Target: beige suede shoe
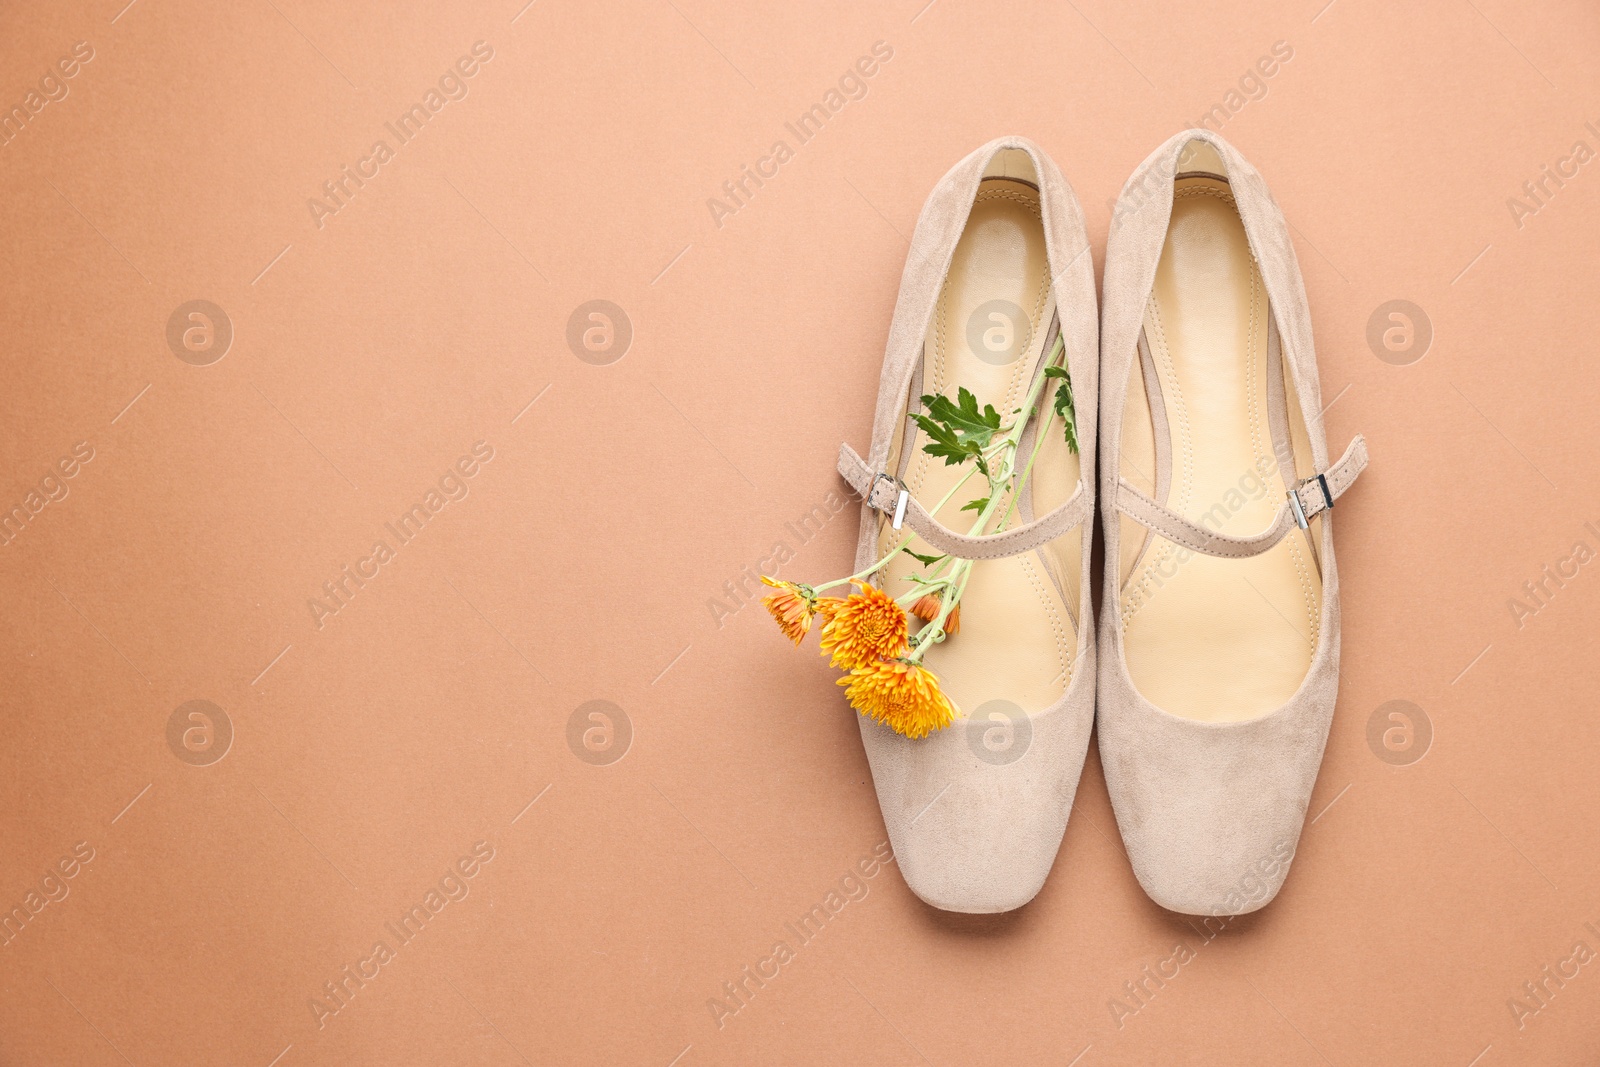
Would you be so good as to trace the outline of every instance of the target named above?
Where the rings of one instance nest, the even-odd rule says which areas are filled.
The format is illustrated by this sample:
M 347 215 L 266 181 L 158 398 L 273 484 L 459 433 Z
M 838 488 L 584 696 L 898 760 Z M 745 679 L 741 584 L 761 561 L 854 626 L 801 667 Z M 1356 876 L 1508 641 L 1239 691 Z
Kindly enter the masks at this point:
M 911 889 L 935 908 L 986 914 L 1019 908 L 1039 892 L 1059 848 L 1084 761 L 1093 718 L 1094 665 L 1089 573 L 1093 515 L 1098 320 L 1092 266 L 1080 205 L 1059 170 L 1037 146 L 1021 138 L 1002 138 L 965 157 L 933 189 L 915 229 L 888 341 L 870 450 L 864 460 L 847 445 L 841 449 L 840 471 L 864 499 L 857 565 L 863 569 L 895 546 L 907 528 L 917 534 L 911 550 L 977 560 L 961 602 L 960 631 L 932 648 L 925 661 L 965 717 L 927 737 L 912 739 L 862 717 L 861 732 L 896 861 Z M 1017 455 L 1037 454 L 1012 526 L 1001 532 L 969 537 L 973 501 L 988 494 L 981 477 L 956 489 L 957 471 L 924 453 L 922 431 L 907 418 L 924 393 L 955 397 L 962 387 L 1005 414 L 1016 410 L 1052 355 L 1058 336 L 1064 341 L 1082 455 L 1073 452 L 1057 421 L 1040 436 L 1041 417 L 1031 423 Z M 904 576 L 917 564 L 902 553 L 876 579 L 895 597 L 912 590 Z M 1058 379 L 1048 379 L 1042 409 L 1048 415 Z
M 1107 540 L 1100 641 L 1098 737 L 1114 811 L 1136 875 L 1151 898 L 1167 909 L 1202 916 L 1256 911 L 1278 894 L 1294 856 L 1327 738 L 1336 699 L 1340 624 L 1330 509 L 1367 463 L 1365 445 L 1358 435 L 1337 463 L 1329 464 L 1308 305 L 1285 221 L 1257 171 L 1220 137 L 1202 128 L 1173 136 L 1135 171 L 1116 206 L 1106 255 L 1102 347 L 1104 433 L 1102 443 L 1103 524 Z

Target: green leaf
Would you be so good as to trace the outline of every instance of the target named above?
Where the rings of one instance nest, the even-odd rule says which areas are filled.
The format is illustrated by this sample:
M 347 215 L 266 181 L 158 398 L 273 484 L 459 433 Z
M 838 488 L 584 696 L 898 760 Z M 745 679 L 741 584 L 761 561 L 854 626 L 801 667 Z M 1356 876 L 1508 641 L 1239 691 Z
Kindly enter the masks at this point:
M 970 501 L 962 506 L 961 511 L 974 511 L 981 512 L 984 508 L 988 506 L 990 498 L 986 497 Z
M 919 398 L 926 411 L 909 415 L 930 439 L 922 447 L 927 454 L 944 459 L 948 466 L 972 460 L 987 475 L 987 464 L 983 453 L 991 444 L 1001 425 L 1000 415 L 992 405 L 985 405 L 980 411 L 975 395 L 962 386 L 954 403 L 944 395 L 925 395 Z
M 958 464 L 981 454 L 971 446 L 961 440 L 956 433 L 926 414 L 912 412 L 911 417 L 930 440 L 922 446 L 927 454 L 944 459 L 947 465 Z
M 1044 372 L 1047 377 L 1056 378 L 1061 380 L 1055 394 L 1054 407 L 1055 414 L 1061 417 L 1063 421 L 1065 439 L 1070 451 L 1075 454 L 1079 451 L 1075 421 L 1075 409 L 1070 376 L 1065 368 L 1058 366 L 1050 366 Z
M 907 547 L 900 549 L 926 566 L 931 566 L 937 563 L 945 557 L 943 555 L 933 556 L 921 554 L 913 551 Z
M 985 405 L 980 413 L 975 395 L 963 386 L 958 389 L 958 403 L 952 403 L 948 397 L 941 395 L 924 396 L 920 398 L 932 417 L 965 439 L 971 439 L 986 447 L 1000 427 L 1000 415 L 992 405 Z

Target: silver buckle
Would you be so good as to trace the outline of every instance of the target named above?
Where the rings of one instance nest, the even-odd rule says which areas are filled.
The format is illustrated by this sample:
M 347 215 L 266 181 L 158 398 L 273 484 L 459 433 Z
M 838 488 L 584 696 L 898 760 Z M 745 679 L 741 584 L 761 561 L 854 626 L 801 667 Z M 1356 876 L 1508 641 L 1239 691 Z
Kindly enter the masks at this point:
M 888 480 L 893 485 L 898 486 L 899 490 L 892 517 L 892 528 L 898 531 L 902 528 L 909 499 L 909 492 L 897 477 L 893 477 L 884 472 L 879 471 L 876 475 L 867 495 L 869 504 L 879 480 Z
M 1320 487 L 1328 510 L 1334 509 L 1334 499 L 1327 482 L 1325 475 L 1320 473 L 1315 477 Z
M 1297 489 L 1291 489 L 1286 494 L 1298 527 L 1303 530 L 1308 529 L 1308 523 Z

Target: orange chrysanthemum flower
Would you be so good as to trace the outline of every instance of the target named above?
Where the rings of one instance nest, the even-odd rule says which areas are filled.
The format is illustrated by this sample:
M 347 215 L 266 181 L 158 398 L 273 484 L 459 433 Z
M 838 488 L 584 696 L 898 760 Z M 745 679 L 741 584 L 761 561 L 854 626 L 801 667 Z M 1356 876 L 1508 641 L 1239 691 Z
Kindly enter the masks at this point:
M 957 709 L 943 693 L 934 674 L 919 664 L 894 659 L 856 668 L 837 682 L 846 688 L 849 703 L 862 715 L 884 724 L 908 738 L 920 738 L 951 725 Z
M 808 589 L 791 582 L 776 580 L 764 575 L 760 578 L 762 583 L 779 591 L 764 597 L 762 602 L 785 636 L 798 646 L 811 626 L 812 618 L 818 612 L 817 597 Z
M 937 618 L 942 606 L 941 596 L 926 594 L 917 600 L 910 610 L 911 614 L 925 621 L 932 621 Z M 944 623 L 943 629 L 947 636 L 955 636 L 960 630 L 960 606 L 958 602 L 952 609 Z
M 865 582 L 856 581 L 861 591 L 852 594 L 832 609 L 821 632 L 821 651 L 831 657 L 832 666 L 850 669 L 866 666 L 901 655 L 905 651 L 908 637 L 908 618 L 895 600 L 882 590 Z

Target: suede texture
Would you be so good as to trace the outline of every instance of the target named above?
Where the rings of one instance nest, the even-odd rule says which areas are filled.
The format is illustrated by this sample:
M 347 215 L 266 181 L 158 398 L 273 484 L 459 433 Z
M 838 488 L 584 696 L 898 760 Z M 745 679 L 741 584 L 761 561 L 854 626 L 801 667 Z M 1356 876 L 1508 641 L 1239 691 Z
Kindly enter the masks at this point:
M 1199 128 L 1175 135 L 1147 158 L 1124 186 L 1112 223 L 1105 264 L 1102 331 L 1101 465 L 1102 527 L 1107 537 L 1099 649 L 1098 742 L 1117 822 L 1138 881 L 1155 902 L 1172 911 L 1204 916 L 1244 914 L 1267 905 L 1281 889 L 1298 843 L 1337 701 L 1340 620 L 1331 513 L 1321 516 L 1319 550 L 1323 588 L 1319 637 L 1305 680 L 1288 703 L 1256 719 L 1218 724 L 1174 716 L 1144 699 L 1130 679 L 1122 646 L 1119 586 L 1119 451 L 1124 403 L 1146 310 L 1171 214 L 1175 176 L 1183 169 L 1184 147 L 1195 140 L 1213 145 L 1225 163 L 1236 204 L 1260 270 L 1303 416 L 1316 471 L 1329 468 L 1307 297 L 1285 220 L 1258 172 L 1218 135 Z
M 867 466 L 882 472 L 894 437 L 904 429 L 913 374 L 923 357 L 925 339 L 941 287 L 969 215 L 986 165 L 1003 149 L 1026 151 L 1037 171 L 1047 251 L 1076 404 L 1083 492 L 1090 501 L 1084 519 L 1062 536 L 1081 538 L 1082 554 L 1073 675 L 1060 701 L 1027 717 L 1028 747 L 1011 762 L 999 764 L 983 759 L 972 733 L 980 725 L 965 719 L 924 739 L 909 739 L 865 718 L 858 718 L 888 836 L 906 883 L 924 902 L 944 910 L 973 913 L 1003 912 L 1022 906 L 1036 895 L 1054 863 L 1079 781 L 1093 724 L 1095 692 L 1094 630 L 1089 575 L 1093 531 L 1099 327 L 1092 262 L 1080 204 L 1056 165 L 1031 141 L 1010 136 L 987 143 L 960 161 L 933 189 L 919 217 L 906 262 L 886 350 Z M 863 501 L 856 567 L 872 564 L 882 513 Z

